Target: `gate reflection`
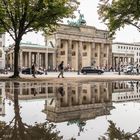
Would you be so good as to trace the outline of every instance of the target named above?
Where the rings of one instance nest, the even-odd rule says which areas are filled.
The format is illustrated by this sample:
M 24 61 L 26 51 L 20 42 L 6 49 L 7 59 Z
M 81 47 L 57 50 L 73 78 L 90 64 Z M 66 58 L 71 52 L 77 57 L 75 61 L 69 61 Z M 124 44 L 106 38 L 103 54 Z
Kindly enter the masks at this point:
M 76 84 L 63 84 L 55 87 L 54 90 L 54 96 L 48 96 L 47 100 L 46 101 L 44 112 L 45 112 L 47 116 L 47 120 L 55 122 L 61 122 L 70 120 L 81 119 L 87 120 L 90 119 L 98 117 L 96 116 L 108 115 L 110 114 L 110 110 L 113 108 L 112 103 L 112 84 L 110 83 L 94 83 L 82 84 L 78 83 Z
M 29 100 L 38 99 L 42 98 L 42 99 L 46 98 L 44 107 L 43 111 L 47 116 L 47 120 L 55 122 L 59 122 L 76 119 L 89 119 L 104 115 L 109 115 L 112 108 L 112 83 L 98 82 L 97 84 L 96 82 L 92 83 L 76 83 L 70 84 L 66 83 L 62 84 L 53 83 L 41 82 L 19 82 L 19 88 L 18 99 L 23 100 Z M 7 83 L 6 84 L 6 97 L 12 100 L 14 100 L 14 95 L 13 82 L 9 82 Z
M 122 81 L 118 82 L 104 82 L 82 83 L 65 83 L 61 84 L 44 82 L 19 82 L 18 99 L 23 100 L 46 99 L 43 111 L 46 115 L 48 120 L 51 121 L 55 122 L 59 122 L 76 119 L 89 119 L 94 118 L 98 116 L 106 115 L 110 114 L 110 110 L 113 108 L 112 101 L 114 102 L 127 101 L 133 100 L 140 99 L 139 90 L 140 92 L 139 86 L 139 82 L 137 81 L 134 82 L 130 81 L 126 82 Z M 0 89 L 2 98 L 1 97 L 0 111 L 1 115 L 6 113 L 5 112 L 4 102 L 5 98 L 7 98 L 13 100 L 14 100 L 14 89 L 13 82 L 5 82 L 7 83 L 2 82 L 1 86 L 2 88 Z

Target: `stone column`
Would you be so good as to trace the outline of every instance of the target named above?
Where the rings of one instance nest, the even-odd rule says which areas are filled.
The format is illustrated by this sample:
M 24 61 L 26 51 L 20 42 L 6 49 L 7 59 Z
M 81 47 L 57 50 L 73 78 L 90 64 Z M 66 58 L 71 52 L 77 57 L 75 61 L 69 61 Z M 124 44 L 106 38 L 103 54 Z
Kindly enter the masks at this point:
M 25 67 L 28 67 L 28 60 L 27 51 L 25 54 Z
M 42 56 L 40 52 L 39 55 L 39 66 L 42 67 Z
M 80 85 L 76 84 L 75 89 L 75 96 L 76 100 L 75 98 L 76 103 L 80 104 L 79 103 L 79 90 L 78 92 L 79 87 L 78 86 Z
M 11 69 L 12 63 L 12 54 L 11 53 L 9 54 L 10 60 L 9 61 L 10 67 Z
M 106 93 L 107 91 L 106 96 L 107 100 L 110 100 L 110 96 L 109 96 L 111 92 L 112 95 L 112 87 L 110 83 L 107 83 Z
M 31 52 L 28 53 L 29 61 L 28 65 L 30 68 L 32 64 L 30 63 L 32 63 L 31 60 L 32 62 L 31 57 Z
M 79 56 L 79 45 L 76 46 L 75 54 L 76 60 L 75 59 L 76 63 L 76 70 L 78 70 L 78 66 L 79 62 L 78 60 Z
M 70 91 L 69 93 L 69 90 L 71 90 L 69 86 L 67 85 L 69 84 L 65 84 L 65 88 L 64 89 L 65 93 L 65 97 L 64 100 L 68 106 L 71 106 L 72 105 L 71 100 L 71 93 L 70 95 L 68 94 L 72 92 Z
M 134 59 L 135 58 L 131 57 L 131 63 L 134 64 Z
M 65 57 L 64 66 L 67 66 L 68 64 L 68 56 L 69 54 L 68 49 L 69 45 L 68 47 L 69 44 L 68 41 L 69 40 L 65 41 L 64 45 L 65 51 Z
M 121 62 L 121 60 L 120 53 L 118 57 L 117 69 L 120 68 Z
M 45 66 L 45 54 L 43 52 L 41 55 L 41 64 L 44 70 Z
M 126 63 L 128 66 L 128 57 L 126 57 Z
M 97 86 L 97 93 L 98 101 L 100 101 L 101 95 L 101 88 L 99 84 Z
M 110 45 L 106 45 L 107 49 L 106 55 L 107 59 L 107 69 L 108 69 L 112 66 L 109 66 L 110 64 L 109 60 L 110 62 L 109 50 Z
M 75 64 L 76 62 L 75 70 L 78 70 L 79 58 L 79 46 L 78 42 L 76 42 L 75 51 L 75 59 L 76 57 Z
M 105 44 L 101 43 L 101 46 L 100 46 L 100 52 L 97 53 L 100 53 L 100 62 L 99 63 L 100 68 L 104 67 L 104 62 L 103 61 L 104 61 L 104 47 L 106 47 Z M 107 62 L 105 62 L 105 65 L 107 64 Z M 106 52 L 105 53 L 106 53 Z M 106 54 L 107 55 L 107 54 Z
M 31 87 L 31 83 L 30 83 L 26 86 L 30 88 L 27 88 L 28 92 L 28 96 L 31 97 L 32 96 L 31 92 L 31 88 L 29 87 Z
M 61 43 L 61 39 L 57 39 L 56 42 L 56 51 L 55 49 L 56 53 L 56 65 L 59 65 L 60 61 L 60 49 Z
M 97 65 L 95 64 L 96 62 L 96 60 L 94 56 L 95 50 L 95 42 L 92 42 L 91 47 L 91 58 L 92 62 L 91 60 L 91 65 L 93 66 Z
M 91 55 L 93 60 L 94 56 L 95 44 L 95 42 L 92 42 L 91 44 L 92 54 Z M 92 61 L 92 63 L 93 63 L 93 62 Z
M 80 70 L 83 65 L 82 62 L 82 50 L 81 52 L 82 48 L 82 41 L 79 42 L 78 51 L 78 67 Z
M 125 57 L 123 57 L 123 65 L 125 65 Z
M 99 66 L 101 66 L 101 46 L 102 45 L 98 44 L 98 62 L 97 66 L 101 67 Z
M 92 54 L 91 56 L 92 50 L 92 46 L 90 42 L 88 46 L 89 48 L 89 53 L 88 51 L 89 57 L 89 63 L 90 67 L 92 63 L 91 59 L 92 61 Z
M 37 52 L 36 57 L 36 64 L 38 68 L 40 67 L 40 63 L 38 62 L 40 61 L 39 58 L 39 54 L 41 53 Z
M 45 55 L 45 68 L 48 69 L 48 52 L 46 52 Z
M 53 68 L 57 68 L 56 61 L 56 50 L 53 54 Z
M 67 65 L 68 63 L 71 67 L 72 65 L 72 40 L 68 40 L 68 60 Z
M 23 64 L 23 56 L 22 51 L 20 51 L 19 58 L 19 65 L 22 70 Z

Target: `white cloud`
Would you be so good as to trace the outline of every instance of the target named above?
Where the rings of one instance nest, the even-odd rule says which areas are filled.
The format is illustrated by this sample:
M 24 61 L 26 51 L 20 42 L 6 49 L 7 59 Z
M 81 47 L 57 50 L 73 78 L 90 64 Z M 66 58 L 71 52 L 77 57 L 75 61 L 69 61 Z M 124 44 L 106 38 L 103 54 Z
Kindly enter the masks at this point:
M 82 13 L 83 13 L 88 25 L 95 26 L 95 27 L 100 29 L 104 29 L 106 30 L 107 28 L 105 24 L 101 23 L 100 19 L 99 21 L 99 16 L 97 12 L 98 8 L 99 0 L 80 0 L 81 4 L 79 8 L 80 8 Z M 127 43 L 136 42 L 140 42 L 140 33 L 135 27 L 131 26 L 125 26 L 124 30 L 122 27 L 119 32 L 118 30 L 116 33 L 115 40 L 113 41 L 122 42 L 129 42 Z
M 97 11 L 98 8 L 97 7 L 99 3 L 99 0 L 80 0 L 81 5 L 80 3 L 79 9 L 84 16 L 85 20 L 87 21 L 87 25 L 94 26 L 99 29 L 103 29 L 105 30 L 108 28 L 104 25 L 106 24 L 101 23 L 101 20 L 100 22 L 99 17 Z M 123 42 L 130 42 L 130 43 L 135 41 L 140 42 L 140 34 L 137 30 L 137 29 L 131 26 L 127 26 L 123 29 L 120 29 L 122 30 L 116 32 L 116 37 L 114 41 Z M 28 42 L 37 43 L 43 45 L 44 45 L 44 39 L 41 35 L 40 33 L 29 33 L 25 36 L 24 36 L 22 41 L 24 42 Z M 8 44 L 12 42 L 11 39 L 7 38 L 6 39 L 6 44 Z M 65 24 L 66 22 L 68 20 L 65 20 Z
M 42 37 L 42 33 L 40 32 L 37 33 L 33 32 L 29 32 L 28 34 L 24 35 L 21 42 L 27 43 L 28 42 L 35 44 L 45 45 L 45 43 L 44 40 L 45 42 L 43 35 Z M 7 34 L 6 35 L 6 44 L 4 45 L 8 46 L 9 44 L 13 44 L 14 42 L 11 37 Z

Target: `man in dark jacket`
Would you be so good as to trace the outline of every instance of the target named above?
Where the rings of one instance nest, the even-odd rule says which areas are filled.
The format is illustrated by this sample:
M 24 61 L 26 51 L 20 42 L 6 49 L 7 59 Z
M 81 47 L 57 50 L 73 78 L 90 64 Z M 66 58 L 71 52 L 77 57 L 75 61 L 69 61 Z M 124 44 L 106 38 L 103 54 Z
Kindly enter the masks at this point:
M 59 79 L 60 75 L 63 79 L 65 77 L 63 76 L 64 70 L 64 61 L 63 61 L 59 64 L 58 69 L 60 72 L 58 76 Z
M 32 70 L 32 75 L 35 79 L 36 78 L 35 73 L 35 63 L 33 63 L 31 68 Z

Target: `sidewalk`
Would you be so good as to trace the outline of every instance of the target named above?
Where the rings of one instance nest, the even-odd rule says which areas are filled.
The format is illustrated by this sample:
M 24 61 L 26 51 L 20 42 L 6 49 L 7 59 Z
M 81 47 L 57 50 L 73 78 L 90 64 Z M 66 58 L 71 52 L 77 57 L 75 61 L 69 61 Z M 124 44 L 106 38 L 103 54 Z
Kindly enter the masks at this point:
M 91 74 L 84 75 L 82 74 L 78 75 L 77 72 L 65 72 L 64 75 L 65 78 L 58 78 L 57 75 L 58 77 L 58 72 L 48 72 L 48 74 L 46 75 L 36 75 L 36 77 L 35 79 L 32 75 L 28 75 L 20 74 L 21 79 L 12 79 L 8 77 L 13 74 L 0 74 L 0 81 L 9 81 L 13 80 L 20 81 L 42 81 L 59 82 L 76 82 L 93 81 L 128 81 L 132 80 L 135 81 L 140 80 L 140 75 L 118 75 L 118 73 L 104 74 L 103 75 Z

